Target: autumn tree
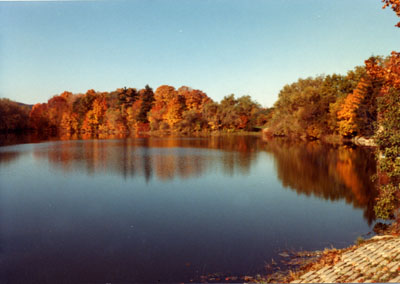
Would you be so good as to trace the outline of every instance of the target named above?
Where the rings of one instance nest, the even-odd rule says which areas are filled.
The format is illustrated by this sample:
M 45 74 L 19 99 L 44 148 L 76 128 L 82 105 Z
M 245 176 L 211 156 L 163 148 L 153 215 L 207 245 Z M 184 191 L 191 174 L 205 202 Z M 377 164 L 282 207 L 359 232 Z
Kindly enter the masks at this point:
M 257 103 L 252 100 L 250 96 L 246 95 L 238 98 L 235 110 L 238 116 L 238 123 L 236 126 L 237 129 L 252 130 L 253 127 L 256 126 L 256 120 L 258 111 L 261 109 L 261 106 Z
M 62 131 L 62 132 L 71 133 L 75 133 L 79 132 L 79 119 L 77 114 L 76 113 L 68 112 L 64 112 L 61 120 L 60 127 Z
M 267 124 L 268 122 L 271 118 L 273 114 L 274 108 L 270 107 L 272 108 L 261 108 L 257 110 L 254 114 L 254 126 L 260 129 L 264 128 Z
M 393 51 L 390 57 L 385 60 L 378 60 L 371 58 L 365 62 L 368 73 L 371 77 L 382 82 L 378 99 L 378 130 L 375 136 L 375 140 L 378 147 L 377 159 L 378 163 L 378 173 L 380 185 L 379 188 L 379 196 L 374 210 L 379 218 L 391 218 L 400 205 L 400 126 L 400 64 L 400 52 Z M 381 0 L 384 4 L 383 8 L 391 7 L 398 17 L 400 17 L 400 0 Z M 395 26 L 400 27 L 400 22 Z
M 166 107 L 167 107 L 167 111 L 165 114 L 165 121 L 168 123 L 169 127 L 173 129 L 178 124 L 181 119 L 182 121 L 183 113 L 186 109 L 185 100 L 184 96 L 177 94 L 169 100 Z
M 331 93 L 322 91 L 327 88 L 323 75 L 315 78 L 300 79 L 293 84 L 284 86 L 279 95 L 278 100 L 274 105 L 274 113 L 267 126 L 272 130 L 274 134 L 279 135 L 299 137 L 314 137 L 318 138 L 326 132 L 326 128 L 322 127 L 325 114 L 328 113 L 330 103 L 334 102 L 339 93 Z
M 221 125 L 221 118 L 219 108 L 219 104 L 216 102 L 212 102 L 212 101 L 205 104 L 202 111 L 202 116 L 205 120 L 207 123 L 209 129 L 213 131 L 218 130 L 220 129 Z
M 154 94 L 152 88 L 148 85 L 146 85 L 144 89 L 140 91 L 140 98 L 141 102 L 139 112 L 136 118 L 138 122 L 144 123 L 148 123 L 149 122 L 148 118 L 148 114 L 151 109 L 153 105 L 154 99 L 155 101 Z
M 232 95 L 226 96 L 221 100 L 219 107 L 219 112 L 218 116 L 220 117 L 221 125 L 222 129 L 230 129 L 232 130 L 236 128 L 236 127 L 239 123 L 239 115 L 236 110 L 237 100 L 234 95 L 235 94 L 230 94 Z
M 344 100 L 340 110 L 337 112 L 339 132 L 342 136 L 350 137 L 358 134 L 374 135 L 374 128 L 373 126 L 376 120 L 376 95 L 373 81 L 367 76 L 362 78 L 353 92 L 348 95 Z
M 96 132 L 102 128 L 100 128 L 103 124 L 104 117 L 107 110 L 107 104 L 105 94 L 100 94 L 98 95 L 97 95 L 93 102 L 92 109 L 89 110 L 86 114 L 85 119 L 82 126 L 82 130 L 86 132 Z
M 104 117 L 105 125 L 104 131 L 109 132 L 118 132 L 123 133 L 128 131 L 127 127 L 124 122 L 124 119 L 119 108 L 108 108 L 105 114 L 105 119 Z
M 69 107 L 67 101 L 72 94 L 68 92 L 65 92 L 60 95 L 53 96 L 52 98 L 48 100 L 47 107 L 48 111 L 49 127 L 56 131 L 60 128 L 61 123 L 64 111 L 65 112 L 67 112 Z
M 365 67 L 356 67 L 345 75 L 336 74 L 312 78 L 300 79 L 296 82 L 286 86 L 280 91 L 278 100 L 275 104 L 273 113 L 267 124 L 268 127 L 273 134 L 294 137 L 302 137 L 312 139 L 319 139 L 331 135 L 351 136 L 356 134 L 369 136 L 373 134 L 373 123 L 376 118 L 376 88 L 379 88 L 378 83 L 367 78 Z M 361 82 L 362 77 L 364 81 Z
M 250 96 L 243 96 L 236 99 L 234 94 L 232 94 L 223 98 L 220 103 L 209 101 L 206 102 L 203 107 L 202 114 L 203 119 L 208 122 L 208 127 L 212 130 L 222 130 L 226 131 L 245 130 L 252 130 L 262 119 L 259 120 L 264 114 L 262 109 L 259 104 L 251 100 Z M 265 124 L 265 121 L 261 124 Z
M 125 87 L 121 89 L 117 89 L 118 99 L 118 103 L 121 107 L 126 108 L 130 106 L 138 99 L 139 95 L 136 89 L 134 88 L 127 88 Z
M 17 103 L 8 99 L 2 98 L 0 101 L 0 131 L 3 132 L 3 131 L 7 132 L 14 131 L 23 130 L 28 128 L 28 119 L 30 110 L 29 106 L 20 104 Z
M 389 218 L 398 207 L 400 202 L 400 161 L 398 157 L 400 156 L 400 90 L 400 53 L 392 52 L 392 54 L 388 59 L 382 60 L 370 59 L 366 61 L 366 65 L 369 75 L 377 80 L 381 80 L 381 86 L 378 99 L 378 130 L 375 136 L 375 140 L 378 147 L 378 170 L 380 177 L 387 177 L 382 180 L 386 180 L 380 184 L 380 194 L 375 209 L 378 216 L 382 218 Z
M 181 96 L 181 100 L 185 105 L 182 110 L 181 118 L 182 117 L 176 127 L 179 131 L 184 132 L 198 132 L 208 128 L 208 124 L 207 121 L 203 115 L 203 111 L 206 104 L 213 102 L 205 93 L 200 90 L 189 88 L 191 87 L 183 86 L 177 90 L 179 96 Z
M 87 112 L 92 109 L 93 101 L 94 101 L 96 97 L 96 93 L 93 89 L 89 89 L 85 94 L 76 95 L 76 98 L 72 105 L 73 113 L 75 113 L 78 117 L 79 127 L 81 127 L 85 118 Z
M 148 118 L 150 122 L 152 130 L 165 129 L 170 127 L 164 120 L 166 116 L 167 112 L 167 105 L 169 100 L 176 96 L 176 91 L 174 87 L 166 85 L 162 85 L 155 90 L 154 97 L 154 103 L 149 114 Z
M 205 93 L 200 90 L 193 89 L 184 85 L 177 90 L 178 94 L 183 96 L 185 99 L 186 109 L 189 111 L 193 110 L 197 112 L 202 112 L 203 108 L 205 104 L 211 101 L 211 100 Z
M 49 126 L 48 110 L 47 105 L 46 103 L 36 103 L 32 108 L 29 115 L 29 127 L 39 132 L 43 132 L 48 130 Z
M 177 92 L 175 88 L 171 86 L 163 85 L 158 88 L 155 92 L 154 97 L 154 103 L 152 108 L 149 114 L 149 120 L 152 126 L 152 129 L 159 129 L 164 130 L 174 128 L 178 122 L 182 119 L 182 114 L 185 109 L 185 98 Z

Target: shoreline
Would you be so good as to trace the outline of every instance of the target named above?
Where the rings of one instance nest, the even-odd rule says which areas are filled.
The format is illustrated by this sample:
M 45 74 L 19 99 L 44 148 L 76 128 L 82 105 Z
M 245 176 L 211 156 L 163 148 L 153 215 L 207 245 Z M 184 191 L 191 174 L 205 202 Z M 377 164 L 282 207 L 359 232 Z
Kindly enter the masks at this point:
M 333 248 L 320 251 L 301 251 L 294 254 L 288 262 L 289 266 L 286 270 L 280 271 L 265 275 L 261 282 L 272 283 L 280 282 L 281 283 L 359 283 L 382 282 L 400 282 L 400 224 L 395 221 L 388 229 L 368 239 L 359 239 L 355 240 L 355 244 L 341 249 Z
M 19 136 L 28 135 L 32 135 L 40 137 L 74 137 L 80 139 L 85 139 L 94 138 L 105 139 L 109 137 L 127 138 L 132 137 L 150 136 L 163 137 L 167 136 L 182 137 L 205 137 L 216 136 L 235 135 L 258 136 L 264 141 L 267 141 L 273 139 L 282 139 L 294 142 L 298 141 L 307 142 L 317 141 L 323 143 L 333 145 L 348 145 L 350 144 L 365 147 L 377 147 L 376 143 L 372 137 L 356 136 L 350 138 L 335 134 L 330 134 L 319 137 L 313 137 L 302 135 L 285 136 L 281 135 L 277 135 L 268 128 L 260 128 L 251 130 L 235 129 L 208 130 L 196 131 L 177 131 L 169 129 L 165 130 L 150 130 L 150 129 L 134 131 L 105 131 L 84 132 L 86 131 L 71 132 L 62 130 L 38 131 L 29 128 L 27 129 L 19 129 L 12 131 L 0 131 L 0 135 L 14 135 Z
M 306 265 L 303 269 L 298 272 L 291 274 L 289 279 L 290 283 L 360 283 L 383 282 L 400 282 L 400 236 L 392 235 L 383 235 L 381 236 L 375 236 L 359 244 L 354 245 L 344 249 L 338 250 L 335 249 L 326 251 L 320 259 L 310 265 Z
M 0 132 L 0 135 L 5 136 L 9 135 L 20 136 L 30 136 L 50 138 L 58 137 L 63 139 L 70 138 L 71 140 L 80 139 L 96 139 L 142 137 L 166 137 L 170 136 L 175 137 L 206 137 L 243 135 L 259 137 L 266 142 L 273 139 L 283 140 L 295 142 L 312 142 L 314 141 L 335 146 L 346 145 L 353 145 L 363 147 L 378 147 L 373 139 L 361 136 L 357 136 L 350 138 L 345 138 L 338 135 L 330 135 L 318 138 L 298 137 L 281 136 L 272 134 L 266 128 L 260 131 L 232 130 L 194 131 L 196 132 L 183 132 L 167 130 L 154 130 L 134 132 L 76 132 L 72 133 L 68 132 L 38 132 L 30 129 L 26 130 L 5 132 Z
M 357 146 L 370 147 L 377 147 L 376 143 L 372 137 L 356 136 L 348 138 L 338 135 L 333 134 L 327 135 L 321 137 L 295 136 L 287 136 L 277 135 L 272 132 L 269 128 L 265 128 L 261 131 L 262 135 L 262 139 L 266 141 L 270 139 L 274 139 L 278 138 L 285 139 L 293 141 L 319 141 L 323 143 L 334 145 L 340 145 L 353 144 Z

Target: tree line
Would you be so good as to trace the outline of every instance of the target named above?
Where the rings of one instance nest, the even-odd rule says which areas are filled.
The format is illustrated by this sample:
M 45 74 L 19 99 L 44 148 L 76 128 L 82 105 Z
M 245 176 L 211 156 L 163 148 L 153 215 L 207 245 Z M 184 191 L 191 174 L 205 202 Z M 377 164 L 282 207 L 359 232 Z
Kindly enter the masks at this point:
M 378 126 L 381 130 L 388 123 L 395 124 L 397 107 L 395 100 L 399 91 L 398 80 L 399 73 L 398 66 L 399 54 L 394 52 L 390 57 L 372 57 L 365 61 L 365 66 L 358 66 L 344 75 L 336 74 L 305 78 L 283 87 L 279 94 L 278 99 L 272 108 L 263 108 L 248 95 L 236 98 L 233 94 L 225 97 L 219 102 L 215 102 L 202 91 L 183 86 L 177 89 L 172 86 L 164 85 L 157 88 L 155 92 L 147 84 L 144 89 L 128 88 L 120 88 L 111 92 L 97 92 L 89 89 L 86 93 L 76 94 L 66 91 L 49 99 L 47 103 L 38 103 L 32 107 L 4 99 L 0 99 L 0 131 L 8 131 L 26 129 L 32 129 L 39 132 L 56 133 L 84 133 L 88 134 L 141 132 L 154 131 L 169 131 L 183 133 L 189 133 L 207 131 L 230 131 L 243 130 L 250 131 L 267 127 L 269 134 L 276 136 L 299 137 L 315 140 L 333 136 L 338 139 L 362 136 L 378 138 L 383 137 L 383 132 L 377 132 Z M 393 131 L 397 128 L 393 125 L 384 128 Z
M 111 92 L 97 92 L 91 89 L 84 94 L 73 94 L 69 92 L 64 92 L 49 99 L 47 103 L 38 104 L 34 105 L 29 116 L 29 124 L 30 128 L 41 131 L 80 133 L 119 133 L 157 131 L 167 131 L 183 133 L 189 133 L 207 131 L 220 131 L 249 130 L 262 126 L 267 122 L 268 109 L 263 108 L 248 96 L 244 96 L 237 98 L 233 95 L 227 96 L 219 103 L 215 102 L 202 91 L 183 86 L 178 89 L 167 85 L 163 85 L 157 88 L 155 92 L 148 85 L 144 88 L 139 90 L 135 88 L 121 88 Z
M 267 122 L 268 131 L 271 135 L 295 137 L 301 137 L 311 139 L 320 139 L 330 136 L 335 136 L 349 138 L 357 135 L 370 136 L 374 134 L 374 126 L 377 116 L 377 106 L 375 102 L 379 83 L 371 79 L 368 75 L 365 67 L 357 67 L 344 75 L 335 74 L 324 76 L 311 77 L 304 79 L 300 79 L 296 82 L 283 87 L 279 94 L 277 102 L 274 104 L 271 119 Z

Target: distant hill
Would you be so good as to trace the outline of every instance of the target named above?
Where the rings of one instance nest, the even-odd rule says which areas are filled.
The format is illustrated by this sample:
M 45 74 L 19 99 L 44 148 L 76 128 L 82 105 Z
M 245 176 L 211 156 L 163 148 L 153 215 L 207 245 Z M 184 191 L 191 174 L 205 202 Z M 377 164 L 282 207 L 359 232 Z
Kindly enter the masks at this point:
M 26 104 L 12 101 L 6 98 L 0 98 L 0 132 L 14 132 L 29 129 L 29 114 L 33 106 Z
M 32 104 L 26 104 L 18 102 L 15 102 L 20 106 L 29 108 L 29 110 L 31 110 L 33 106 Z
M 1 98 L 0 96 L 0 101 L 8 101 L 10 102 L 18 105 L 29 109 L 30 111 L 33 107 L 33 104 L 27 104 L 11 100 L 12 99 L 4 98 L 5 97 Z

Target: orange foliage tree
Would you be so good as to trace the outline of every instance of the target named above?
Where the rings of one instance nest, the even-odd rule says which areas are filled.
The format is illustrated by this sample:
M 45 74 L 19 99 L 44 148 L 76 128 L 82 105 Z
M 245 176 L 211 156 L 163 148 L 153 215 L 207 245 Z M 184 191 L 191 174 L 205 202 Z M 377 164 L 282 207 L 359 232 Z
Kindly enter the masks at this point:
M 107 110 L 107 105 L 105 95 L 101 94 L 103 95 L 98 96 L 93 102 L 93 104 L 92 109 L 87 112 L 85 119 L 82 126 L 82 130 L 86 132 L 95 132 L 102 129 L 100 127 L 103 123 L 103 119 Z
M 371 87 L 371 83 L 364 78 L 361 79 L 357 86 L 355 90 L 345 98 L 340 110 L 337 113 L 338 120 L 339 132 L 342 136 L 352 136 L 359 131 L 357 111 L 368 92 L 370 87 Z
M 60 127 L 63 115 L 63 113 L 68 111 L 69 107 L 67 101 L 70 96 L 72 96 L 72 94 L 68 92 L 65 92 L 58 96 L 57 95 L 48 100 L 47 106 L 48 110 L 48 116 L 50 127 L 55 130 L 56 130 Z
M 203 108 L 206 103 L 211 102 L 211 100 L 204 92 L 190 88 L 191 87 L 182 86 L 182 87 L 178 89 L 178 94 L 182 95 L 185 99 L 186 108 L 188 111 L 193 110 L 197 111 L 198 112 L 202 112 Z
M 148 119 L 149 119 L 152 130 L 156 130 L 166 128 L 168 128 L 168 124 L 164 123 L 163 121 L 167 111 L 167 106 L 168 100 L 172 99 L 176 95 L 176 91 L 174 87 L 165 85 L 162 85 L 155 90 L 154 97 L 154 103 L 150 111 Z
M 173 86 L 162 85 L 155 91 L 154 98 L 155 99 L 154 104 L 150 112 L 149 119 L 153 129 L 166 129 L 174 127 L 177 122 L 182 118 L 182 113 L 185 106 L 184 101 L 184 97 L 177 92 Z
M 48 112 L 47 104 L 45 103 L 38 103 L 33 106 L 31 111 L 29 115 L 29 127 L 36 130 L 37 131 L 43 131 L 47 129 L 49 125 Z

